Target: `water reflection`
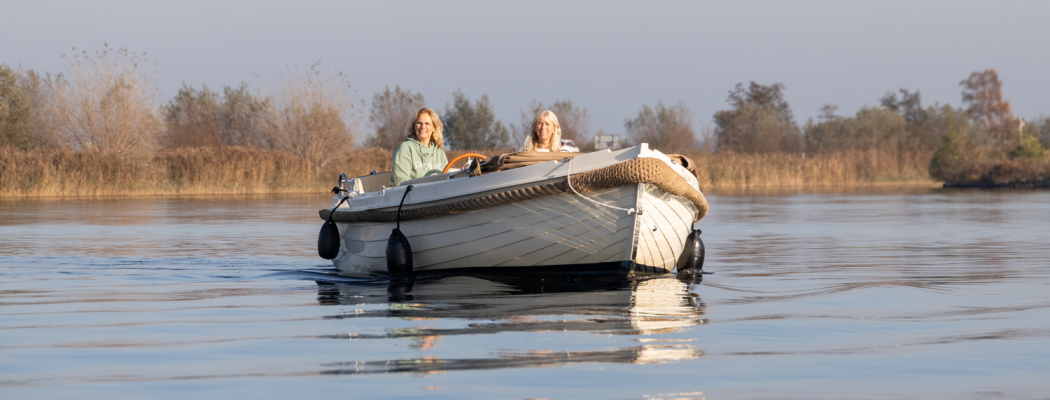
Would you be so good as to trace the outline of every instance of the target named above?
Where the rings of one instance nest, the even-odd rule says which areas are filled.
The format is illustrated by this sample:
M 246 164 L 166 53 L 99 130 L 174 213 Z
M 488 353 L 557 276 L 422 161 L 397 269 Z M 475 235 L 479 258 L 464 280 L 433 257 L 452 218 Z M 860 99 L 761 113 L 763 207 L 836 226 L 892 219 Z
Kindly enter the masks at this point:
M 441 346 L 442 338 L 459 335 L 480 335 L 516 332 L 581 332 L 608 335 L 650 336 L 676 332 L 707 323 L 707 307 L 697 294 L 691 293 L 693 284 L 670 277 L 629 280 L 585 281 L 541 280 L 459 276 L 439 278 L 425 278 L 388 283 L 318 283 L 318 300 L 320 304 L 356 307 L 325 319 L 378 318 L 396 318 L 421 323 L 413 328 L 389 328 L 378 334 L 354 333 L 320 336 L 324 338 L 348 340 L 400 339 L 410 340 L 410 347 L 420 350 L 432 350 Z M 324 374 L 412 373 L 431 373 L 447 371 L 548 366 L 568 364 L 605 362 L 642 364 L 671 362 L 698 358 L 705 353 L 687 340 L 653 337 L 637 338 L 643 345 L 596 351 L 558 351 L 542 349 L 496 351 L 491 357 L 451 359 L 432 357 L 371 361 L 355 361 L 324 364 Z M 464 326 L 443 328 L 435 326 L 456 319 L 471 320 Z
M 359 375 L 381 373 L 438 373 L 451 371 L 553 366 L 569 364 L 588 363 L 626 363 L 639 364 L 660 363 L 692 359 L 702 356 L 704 352 L 690 345 L 645 345 L 634 347 L 620 348 L 607 351 L 584 351 L 580 352 L 535 350 L 499 353 L 494 358 L 444 359 L 436 357 L 380 361 L 347 362 L 324 364 L 322 374 Z

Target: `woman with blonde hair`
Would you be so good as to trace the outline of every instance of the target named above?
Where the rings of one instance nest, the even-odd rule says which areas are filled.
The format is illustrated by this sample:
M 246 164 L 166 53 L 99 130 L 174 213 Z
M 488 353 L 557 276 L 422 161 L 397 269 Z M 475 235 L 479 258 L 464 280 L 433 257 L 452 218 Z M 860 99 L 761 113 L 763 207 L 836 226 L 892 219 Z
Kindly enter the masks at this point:
M 561 131 L 558 119 L 554 113 L 548 109 L 539 113 L 535 118 L 531 125 L 529 134 L 521 150 L 522 151 L 557 152 L 561 150 Z
M 442 123 L 434 110 L 424 107 L 415 113 L 412 124 L 409 128 L 407 138 L 395 150 L 393 154 L 391 181 L 391 186 L 398 186 L 404 181 L 440 173 L 448 161 L 443 149 Z

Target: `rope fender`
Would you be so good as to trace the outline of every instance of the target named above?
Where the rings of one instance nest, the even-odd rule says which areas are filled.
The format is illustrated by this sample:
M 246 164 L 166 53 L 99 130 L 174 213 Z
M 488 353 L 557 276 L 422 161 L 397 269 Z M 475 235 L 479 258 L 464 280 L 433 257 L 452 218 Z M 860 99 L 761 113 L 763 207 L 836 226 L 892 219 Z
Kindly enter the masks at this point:
M 705 217 L 709 208 L 707 201 L 703 194 L 692 186 L 671 167 L 662 161 L 654 158 L 640 158 L 622 162 L 602 168 L 579 173 L 555 182 L 500 192 L 478 197 L 445 203 L 401 210 L 401 220 L 414 220 L 464 212 L 568 192 L 569 188 L 566 179 L 572 179 L 572 186 L 581 193 L 617 187 L 633 183 L 641 183 L 652 184 L 670 194 L 687 198 L 695 204 L 699 210 L 697 221 Z M 337 222 L 395 222 L 397 218 L 397 211 L 364 210 L 366 211 L 336 211 L 332 219 Z M 319 212 L 321 219 L 327 219 L 331 210 L 323 209 Z

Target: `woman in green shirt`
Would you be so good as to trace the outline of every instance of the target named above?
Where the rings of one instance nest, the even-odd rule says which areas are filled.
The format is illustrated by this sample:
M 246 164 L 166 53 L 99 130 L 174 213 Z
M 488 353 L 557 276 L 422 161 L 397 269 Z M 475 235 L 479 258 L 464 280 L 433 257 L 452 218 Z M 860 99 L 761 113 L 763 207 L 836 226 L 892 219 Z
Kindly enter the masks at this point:
M 396 148 L 393 154 L 391 186 L 398 186 L 404 181 L 440 173 L 448 162 L 443 149 L 442 123 L 434 110 L 424 107 L 416 113 L 408 133 L 409 137 Z

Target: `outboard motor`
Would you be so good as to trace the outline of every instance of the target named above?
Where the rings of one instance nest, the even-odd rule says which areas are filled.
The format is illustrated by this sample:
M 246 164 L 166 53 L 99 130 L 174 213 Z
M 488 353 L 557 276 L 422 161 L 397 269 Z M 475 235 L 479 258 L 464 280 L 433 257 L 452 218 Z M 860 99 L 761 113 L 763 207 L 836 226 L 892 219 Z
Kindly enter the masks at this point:
M 408 193 L 414 187 L 410 184 L 406 189 L 398 209 L 396 216 L 397 225 L 388 240 L 386 249 L 386 253 L 388 272 L 391 277 L 403 277 L 413 274 L 413 262 L 411 246 L 406 236 L 400 230 L 400 213 Z
M 676 267 L 679 274 L 698 275 L 702 273 L 705 256 L 705 247 L 700 237 L 701 230 L 697 229 L 692 231 L 688 236 L 686 240 L 682 255 L 676 263 Z

